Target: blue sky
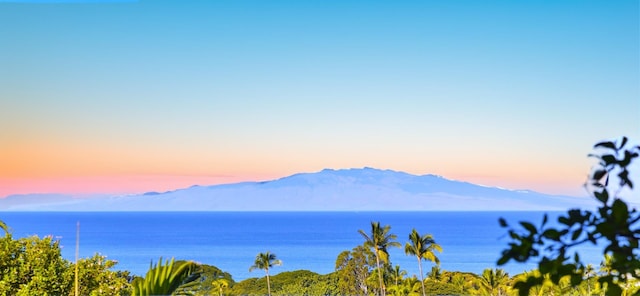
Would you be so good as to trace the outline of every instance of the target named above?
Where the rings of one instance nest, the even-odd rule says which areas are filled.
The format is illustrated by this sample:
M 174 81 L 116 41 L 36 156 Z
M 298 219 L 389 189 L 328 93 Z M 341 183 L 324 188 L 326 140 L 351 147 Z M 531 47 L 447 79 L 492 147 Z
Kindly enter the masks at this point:
M 365 166 L 394 169 L 419 174 L 432 173 L 483 184 L 512 188 L 526 188 L 551 193 L 579 194 L 591 163 L 585 156 L 596 141 L 623 135 L 640 139 L 640 114 L 639 3 L 630 1 L 239 1 L 85 1 L 81 3 L 20 3 L 0 1 L 0 74 L 0 163 L 0 194 L 59 191 L 74 192 L 139 192 L 198 184 L 275 178 L 298 172 Z

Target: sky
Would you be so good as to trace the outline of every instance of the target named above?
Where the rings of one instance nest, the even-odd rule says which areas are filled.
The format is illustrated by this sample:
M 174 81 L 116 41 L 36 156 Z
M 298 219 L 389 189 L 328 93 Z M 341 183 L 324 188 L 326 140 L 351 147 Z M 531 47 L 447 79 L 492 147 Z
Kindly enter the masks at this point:
M 418 174 L 437 174 L 452 179 L 512 189 L 528 189 L 551 194 L 586 195 L 583 186 L 593 162 L 586 156 L 597 141 L 625 136 L 640 140 L 640 10 L 638 1 L 474 1 L 452 0 L 428 1 L 297 0 L 143 1 L 24 1 L 0 0 L 0 197 L 25 193 L 123 194 L 170 190 L 189 186 L 275 179 L 296 173 L 345 168 L 372 167 Z

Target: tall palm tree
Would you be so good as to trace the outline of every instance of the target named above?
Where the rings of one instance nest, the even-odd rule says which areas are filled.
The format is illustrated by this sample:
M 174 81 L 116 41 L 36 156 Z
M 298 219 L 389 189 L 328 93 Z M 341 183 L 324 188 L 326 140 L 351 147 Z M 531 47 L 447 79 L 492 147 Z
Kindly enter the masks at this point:
M 396 242 L 397 236 L 389 233 L 391 227 L 388 225 L 381 227 L 379 222 L 371 222 L 371 233 L 369 234 L 362 230 L 357 230 L 365 239 L 364 247 L 372 248 L 376 259 L 376 262 L 380 287 L 383 296 L 386 295 L 385 289 L 382 277 L 382 270 L 380 266 L 380 260 L 387 264 L 389 255 L 387 249 L 389 247 L 401 247 L 400 243 Z
M 442 247 L 436 243 L 432 235 L 430 234 L 426 234 L 421 236 L 414 228 L 409 236 L 409 241 L 405 245 L 405 253 L 408 255 L 416 256 L 418 261 L 420 276 L 422 287 L 422 292 L 423 296 L 426 295 L 424 283 L 423 273 L 421 261 L 424 260 L 428 260 L 434 262 L 439 265 L 439 258 L 435 255 L 435 251 L 442 252 Z
M 265 253 L 260 253 L 257 255 L 253 265 L 249 269 L 250 272 L 256 269 L 260 269 L 265 270 L 267 282 L 268 291 L 268 295 L 271 295 L 270 285 L 269 270 L 271 267 L 282 265 L 282 261 L 276 258 L 276 255 L 268 251 Z

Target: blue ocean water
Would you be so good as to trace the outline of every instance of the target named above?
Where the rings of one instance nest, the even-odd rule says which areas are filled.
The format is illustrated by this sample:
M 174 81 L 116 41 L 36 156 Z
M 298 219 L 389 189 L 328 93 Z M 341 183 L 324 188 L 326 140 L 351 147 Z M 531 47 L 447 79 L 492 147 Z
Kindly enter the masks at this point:
M 325 274 L 333 271 L 338 254 L 364 243 L 358 229 L 369 231 L 371 221 L 379 221 L 383 225 L 391 225 L 391 232 L 398 236 L 398 241 L 404 245 L 413 227 L 421 233 L 431 233 L 443 248 L 443 253 L 439 254 L 442 269 L 481 273 L 484 268 L 493 267 L 509 240 L 504 229 L 499 226 L 498 218 L 503 217 L 512 224 L 522 220 L 540 223 L 543 213 L 539 212 L 5 212 L 0 214 L 0 219 L 8 224 L 14 237 L 51 235 L 61 241 L 63 256 L 73 262 L 75 254 L 76 224 L 80 221 L 80 257 L 89 257 L 98 252 L 119 262 L 115 269 L 128 270 L 137 275 L 144 275 L 152 259 L 155 263 L 160 257 L 192 260 L 216 266 L 233 275 L 234 280 L 263 276 L 261 271 L 248 272 L 258 252 L 272 251 L 283 261 L 283 265 L 272 269 L 273 273 L 303 269 Z M 389 250 L 391 262 L 399 265 L 411 275 L 419 273 L 415 257 L 406 256 L 401 248 L 393 248 Z M 581 250 L 581 258 L 598 265 L 601 259 L 600 251 L 594 247 Z M 512 275 L 534 268 L 533 264 L 510 264 L 502 267 Z M 427 272 L 432 264 L 424 262 L 424 268 Z

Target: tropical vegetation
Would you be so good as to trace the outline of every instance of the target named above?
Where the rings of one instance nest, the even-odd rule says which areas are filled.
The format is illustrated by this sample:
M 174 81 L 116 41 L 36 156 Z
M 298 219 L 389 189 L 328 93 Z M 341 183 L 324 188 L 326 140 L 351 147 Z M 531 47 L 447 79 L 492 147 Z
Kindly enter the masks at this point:
M 265 269 L 265 277 L 251 278 L 237 282 L 233 280 L 232 275 L 212 266 L 185 261 L 169 260 L 152 263 L 145 277 L 135 277 L 124 271 L 113 271 L 117 263 L 99 254 L 78 260 L 80 289 L 79 295 L 333 295 L 414 295 L 488 295 L 495 296 L 520 295 L 518 283 L 525 282 L 531 277 L 542 277 L 543 281 L 530 287 L 527 295 L 616 295 L 600 280 L 616 273 L 611 256 L 605 257 L 599 267 L 589 266 L 585 271 L 583 281 L 575 286 L 569 277 L 564 277 L 557 283 L 537 269 L 511 276 L 501 269 L 486 268 L 481 274 L 443 270 L 437 263 L 437 256 L 425 255 L 426 250 L 447 251 L 437 247 L 432 235 L 422 235 L 412 231 L 405 245 L 405 252 L 409 248 L 408 255 L 420 257 L 419 266 L 424 259 L 435 263 L 425 277 L 415 274 L 410 274 L 399 265 L 391 265 L 393 259 L 387 255 L 378 267 L 373 249 L 364 243 L 337 255 L 334 272 L 322 275 L 306 270 L 289 271 L 267 276 L 266 266 L 270 269 L 282 262 L 273 253 L 267 252 L 258 255 L 252 269 Z M 32 237 L 13 239 L 10 232 L 0 240 L 0 295 L 73 295 L 74 264 L 61 257 L 59 243 L 51 237 Z M 621 289 L 621 295 L 632 295 L 639 292 L 640 282 L 629 280 Z M 385 290 L 380 289 L 380 278 L 382 278 Z
M 90 258 L 82 259 L 75 263 L 70 262 L 62 257 L 59 242 L 50 236 L 40 237 L 34 236 L 14 239 L 11 233 L 7 231 L 4 237 L 0 238 L 0 295 L 74 295 L 75 264 L 78 264 L 80 287 L 79 291 L 81 295 L 130 295 L 129 282 L 131 278 L 128 272 L 110 270 L 117 262 L 111 260 L 107 260 L 103 255 L 97 254 Z

